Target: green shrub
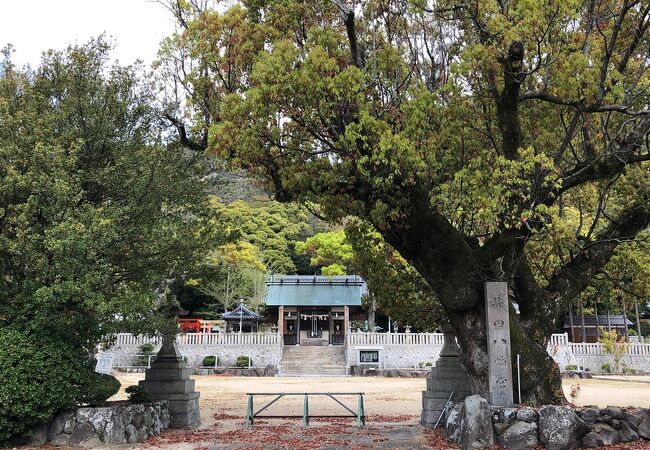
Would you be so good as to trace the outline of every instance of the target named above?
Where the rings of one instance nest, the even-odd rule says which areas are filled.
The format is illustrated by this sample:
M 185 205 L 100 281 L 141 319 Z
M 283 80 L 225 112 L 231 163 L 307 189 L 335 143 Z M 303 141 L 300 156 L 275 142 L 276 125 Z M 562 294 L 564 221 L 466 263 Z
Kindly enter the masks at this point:
M 601 365 L 601 370 L 606 373 L 611 373 L 611 364 L 606 362 Z
M 217 358 L 213 355 L 210 355 L 203 358 L 202 363 L 203 366 L 208 367 L 215 367 Z
M 574 371 L 578 369 L 577 366 L 578 365 L 570 364 L 565 366 L 565 370 L 572 371 Z
M 252 365 L 252 362 L 249 356 L 239 356 L 236 360 L 236 367 L 245 368 L 247 368 Z
M 49 420 L 55 413 L 84 404 L 100 404 L 119 390 L 119 382 L 110 376 L 94 373 L 94 363 L 83 350 L 67 344 L 63 339 L 38 340 L 20 331 L 0 327 L 0 447 L 3 442 L 17 442 L 28 437 L 33 429 Z
M 103 404 L 108 399 L 117 393 L 120 387 L 120 383 L 114 376 L 92 372 L 89 376 L 85 391 L 85 395 L 80 399 L 81 403 L 91 406 L 98 406 Z
M 150 360 L 149 356 L 154 355 L 155 346 L 151 343 L 147 343 L 139 346 L 139 352 L 141 356 L 138 357 L 137 364 L 139 366 L 148 366 Z
M 624 374 L 633 375 L 637 373 L 636 369 L 626 366 L 624 366 L 623 368 L 623 372 Z
M 152 399 L 150 392 L 146 388 L 136 385 L 130 385 L 125 390 L 129 397 L 129 401 L 133 403 L 151 403 Z

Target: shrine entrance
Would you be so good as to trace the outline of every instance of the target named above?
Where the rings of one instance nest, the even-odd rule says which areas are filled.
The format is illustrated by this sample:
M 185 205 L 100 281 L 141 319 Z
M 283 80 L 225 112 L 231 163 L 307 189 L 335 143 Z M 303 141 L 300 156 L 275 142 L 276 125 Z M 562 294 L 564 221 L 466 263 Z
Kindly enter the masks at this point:
M 329 311 L 311 309 L 311 310 L 299 310 L 300 320 L 300 328 L 301 332 L 300 337 L 301 345 L 305 339 L 323 339 L 329 342 L 330 332 L 330 316 Z

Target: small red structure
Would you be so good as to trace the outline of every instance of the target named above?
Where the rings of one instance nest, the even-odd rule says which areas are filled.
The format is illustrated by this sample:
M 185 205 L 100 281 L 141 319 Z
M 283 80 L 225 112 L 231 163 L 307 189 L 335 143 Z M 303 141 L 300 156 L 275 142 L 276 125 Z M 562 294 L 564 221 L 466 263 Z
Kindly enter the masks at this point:
M 182 319 L 178 319 L 179 327 L 182 332 L 191 333 L 201 333 L 201 319 L 197 318 L 184 318 Z

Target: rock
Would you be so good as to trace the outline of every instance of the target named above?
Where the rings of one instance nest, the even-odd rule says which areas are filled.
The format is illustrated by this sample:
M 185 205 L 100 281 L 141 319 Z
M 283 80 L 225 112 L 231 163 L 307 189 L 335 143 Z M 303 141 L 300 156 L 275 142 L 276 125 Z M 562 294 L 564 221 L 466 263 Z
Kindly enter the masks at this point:
M 135 427 L 139 429 L 143 424 L 145 419 L 145 415 L 144 412 L 140 412 L 142 413 L 135 414 L 132 419 L 131 422 Z
M 54 418 L 50 423 L 48 429 L 47 436 L 47 440 L 50 441 L 54 439 L 57 435 L 63 434 L 64 430 L 65 422 L 66 422 L 64 416 L 61 414 L 57 414 Z
M 153 425 L 154 421 L 153 414 L 153 409 L 150 405 L 145 409 L 144 418 L 144 423 L 147 428 L 149 428 Z
M 585 422 L 579 417 L 573 409 L 563 406 L 548 405 L 543 407 L 539 411 L 539 438 L 547 450 L 566 450 L 580 447 L 581 438 L 590 430 Z
M 500 435 L 510 427 L 510 424 L 502 422 L 497 422 L 492 424 L 495 432 L 497 436 Z
M 460 431 L 460 439 L 459 441 L 461 450 L 476 449 L 487 449 L 493 447 L 495 443 L 494 434 L 492 423 L 490 406 L 486 400 L 478 395 L 473 395 L 465 398 L 461 412 Z
M 105 433 L 105 429 L 107 425 L 111 420 L 114 411 L 110 408 L 94 408 L 94 413 L 89 416 L 88 421 L 92 426 L 95 431 L 99 436 L 103 436 Z
M 626 421 L 636 430 L 638 426 L 643 419 L 643 412 L 639 410 L 625 410 L 623 413 L 623 419 Z
M 163 429 L 163 425 L 161 421 L 160 420 L 156 420 L 153 425 L 152 428 L 153 433 L 152 434 L 156 435 L 160 433 Z
M 463 403 L 456 403 L 453 407 L 449 408 L 446 414 L 445 427 L 445 437 L 449 442 L 458 443 L 460 439 L 460 422 L 461 414 Z
M 76 425 L 76 420 L 74 416 L 72 416 L 66 420 L 64 425 L 63 432 L 66 434 L 71 434 L 74 429 Z
M 517 411 L 516 420 L 525 422 L 532 423 L 537 421 L 537 413 L 534 409 L 530 408 L 524 408 Z
M 120 415 L 115 414 L 107 425 L 105 429 L 105 442 L 112 444 L 124 444 L 126 440 L 125 431 L 125 426 L 122 420 Z
M 513 424 L 498 437 L 497 440 L 500 445 L 508 449 L 517 450 L 532 449 L 538 444 L 537 433 L 537 424 L 522 421 L 518 421 Z
M 585 408 L 577 411 L 578 416 L 584 421 L 589 424 L 594 424 L 600 421 L 601 419 L 600 415 L 600 411 L 596 408 Z
M 594 425 L 593 429 L 582 439 L 583 446 L 589 448 L 594 448 L 619 443 L 620 441 L 619 433 L 607 424 L 603 423 L 599 423 Z
M 76 414 L 76 419 L 78 423 L 83 423 L 88 421 L 90 417 L 94 414 L 94 408 L 90 408 L 86 407 L 84 408 L 78 408 Z
M 650 439 L 650 409 L 643 409 L 641 412 L 642 416 L 642 420 L 638 424 L 638 428 L 637 432 L 640 437 L 646 439 Z
M 493 416 L 493 420 L 494 422 L 510 424 L 514 423 L 516 419 L 517 414 L 517 410 L 514 408 L 499 408 L 494 411 Z
M 88 447 L 92 448 L 100 445 L 101 443 L 96 434 L 92 426 L 88 423 L 83 423 L 76 427 L 70 436 L 69 445 L 73 447 Z
M 144 426 L 142 428 L 138 429 L 136 434 L 137 438 L 137 442 L 144 442 L 147 438 L 149 435 L 148 429 Z
M 612 428 L 616 430 L 620 430 L 621 426 L 621 421 L 617 419 L 613 418 L 607 422 Z
M 129 424 L 125 429 L 125 436 L 127 443 L 136 443 L 137 441 L 137 429 L 133 424 Z
M 600 411 L 604 414 L 609 416 L 614 419 L 623 419 L 623 409 L 619 407 L 609 406 L 602 411 Z
M 34 429 L 27 443 L 28 446 L 38 446 L 42 445 L 46 443 L 48 438 L 48 432 L 49 424 L 45 423 L 35 428 Z
M 621 427 L 619 431 L 619 435 L 620 441 L 624 443 L 629 442 L 635 441 L 639 439 L 639 436 L 637 432 L 633 430 L 631 426 L 628 422 L 623 420 L 621 423 Z
M 76 411 L 74 410 L 67 410 L 69 411 L 64 411 L 62 414 L 65 419 L 70 419 L 76 416 Z
M 70 444 L 70 436 L 67 434 L 60 434 L 52 439 L 50 442 L 51 445 L 57 447 L 68 447 Z

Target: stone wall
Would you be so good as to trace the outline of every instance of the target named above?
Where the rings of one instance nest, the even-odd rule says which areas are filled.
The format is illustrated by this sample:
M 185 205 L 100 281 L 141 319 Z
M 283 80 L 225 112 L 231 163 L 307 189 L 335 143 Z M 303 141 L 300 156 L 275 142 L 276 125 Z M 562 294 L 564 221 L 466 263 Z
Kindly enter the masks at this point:
M 94 448 L 103 444 L 121 444 L 143 442 L 150 436 L 157 435 L 169 426 L 170 417 L 167 401 L 158 401 L 148 404 L 130 404 L 126 402 L 104 407 L 84 407 L 58 414 L 51 421 L 37 429 L 31 439 L 29 445 L 41 445 L 48 442 L 55 446 Z
M 203 357 L 214 355 L 218 356 L 218 367 L 234 368 L 237 357 L 242 356 L 251 356 L 252 366 L 256 368 L 265 368 L 269 366 L 277 368 L 281 358 L 281 346 L 274 344 L 241 344 L 237 345 L 221 344 L 176 344 L 183 357 L 187 358 L 187 367 L 197 367 L 202 366 Z M 118 344 L 107 350 L 114 354 L 114 367 L 119 368 L 133 367 L 142 365 L 139 361 L 140 345 Z M 160 348 L 159 342 L 155 346 L 154 355 Z
M 360 364 L 359 359 L 359 350 L 379 350 L 380 361 L 376 368 L 383 369 L 423 369 L 427 370 L 437 361 L 442 346 L 410 345 L 378 345 L 374 346 L 366 345 L 348 345 L 346 351 L 346 357 L 348 366 L 353 367 L 372 367 L 372 364 Z
M 445 436 L 451 442 L 459 443 L 461 448 L 486 449 L 495 445 L 514 450 L 532 449 L 540 445 L 550 449 L 591 448 L 650 439 L 650 409 L 610 407 L 600 409 L 596 407 L 574 408 L 567 406 L 544 406 L 538 409 L 528 408 L 490 408 L 488 402 L 475 394 L 454 405 L 446 411 Z

